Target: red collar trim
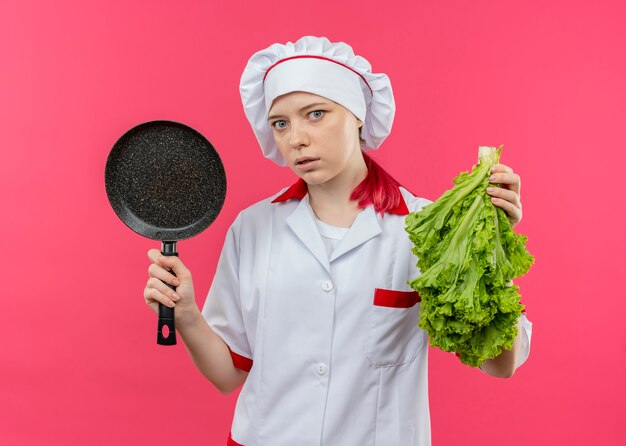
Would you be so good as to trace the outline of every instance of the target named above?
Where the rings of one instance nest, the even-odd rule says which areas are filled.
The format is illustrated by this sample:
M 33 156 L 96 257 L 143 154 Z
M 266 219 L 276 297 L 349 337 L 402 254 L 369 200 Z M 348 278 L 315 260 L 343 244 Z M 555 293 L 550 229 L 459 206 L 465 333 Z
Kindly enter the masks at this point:
M 398 205 L 393 209 L 388 211 L 388 213 L 398 215 L 408 215 L 409 211 L 404 200 L 404 199 L 400 193 L 400 201 Z
M 294 198 L 300 200 L 305 197 L 308 192 L 307 184 L 303 179 L 299 178 L 298 181 L 291 186 L 283 193 L 273 200 L 272 203 L 282 202 Z
M 271 203 L 277 203 L 286 201 L 290 199 L 295 199 L 300 200 L 305 197 L 308 192 L 307 184 L 301 177 L 298 181 L 291 186 L 283 193 L 274 199 Z M 388 211 L 387 212 L 391 214 L 400 215 L 408 215 L 409 211 L 404 200 L 401 195 L 399 189 L 398 192 L 400 195 L 400 200 L 399 204 L 395 208 Z

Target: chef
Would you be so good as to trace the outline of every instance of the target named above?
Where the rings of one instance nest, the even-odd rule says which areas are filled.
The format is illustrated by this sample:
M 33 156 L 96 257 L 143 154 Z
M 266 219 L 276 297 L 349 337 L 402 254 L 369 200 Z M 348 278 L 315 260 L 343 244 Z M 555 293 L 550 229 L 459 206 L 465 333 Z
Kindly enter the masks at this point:
M 159 302 L 176 308 L 176 326 L 197 368 L 225 395 L 243 385 L 236 406 L 231 433 L 225 443 L 230 446 L 375 446 L 423 446 L 431 444 L 427 378 L 428 335 L 418 326 L 421 297 L 406 284 L 420 274 L 405 229 L 405 217 L 431 202 L 406 190 L 364 152 L 378 148 L 390 132 L 396 108 L 388 76 L 372 72 L 370 64 L 344 43 L 331 43 L 328 39 L 306 36 L 293 43 L 273 45 L 253 55 L 242 74 L 240 90 L 245 112 L 265 156 L 279 165 L 289 167 L 299 179 L 294 184 L 240 212 L 227 233 L 215 276 L 202 312 L 196 305 L 191 274 L 179 258 L 161 256 L 157 250 L 150 250 L 150 277 L 143 297 L 155 311 Z M 495 376 L 507 377 L 528 358 L 530 344 L 531 324 L 523 314 L 518 323 L 518 335 L 511 350 L 485 362 L 480 369 Z M 497 164 L 492 182 L 503 186 L 491 192 L 493 204 L 502 208 L 514 225 L 521 219 L 520 180 L 510 167 Z M 163 282 L 177 288 L 173 292 Z

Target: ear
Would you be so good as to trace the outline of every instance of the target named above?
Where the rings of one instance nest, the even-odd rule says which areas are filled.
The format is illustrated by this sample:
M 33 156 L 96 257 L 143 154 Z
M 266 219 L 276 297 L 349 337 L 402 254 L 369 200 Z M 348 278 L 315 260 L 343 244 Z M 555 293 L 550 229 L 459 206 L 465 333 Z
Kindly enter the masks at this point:
M 356 118 L 357 124 L 359 128 L 362 128 L 363 127 L 363 123 L 360 119 Z

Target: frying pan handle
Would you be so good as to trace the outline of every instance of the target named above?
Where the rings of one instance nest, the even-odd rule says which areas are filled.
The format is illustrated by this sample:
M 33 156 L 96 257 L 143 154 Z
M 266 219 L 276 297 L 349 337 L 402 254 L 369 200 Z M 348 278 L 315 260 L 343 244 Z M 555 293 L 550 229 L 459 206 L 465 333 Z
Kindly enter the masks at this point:
M 174 319 L 174 308 L 171 308 L 159 303 L 158 329 L 157 334 L 157 344 L 162 345 L 176 345 L 176 335 Z M 163 241 L 161 254 L 165 256 L 178 256 L 176 245 L 176 241 Z M 163 335 L 163 329 L 166 325 L 169 330 L 167 337 Z M 175 287 L 169 284 L 165 284 L 172 289 L 175 290 Z M 171 275 L 175 273 L 170 270 Z

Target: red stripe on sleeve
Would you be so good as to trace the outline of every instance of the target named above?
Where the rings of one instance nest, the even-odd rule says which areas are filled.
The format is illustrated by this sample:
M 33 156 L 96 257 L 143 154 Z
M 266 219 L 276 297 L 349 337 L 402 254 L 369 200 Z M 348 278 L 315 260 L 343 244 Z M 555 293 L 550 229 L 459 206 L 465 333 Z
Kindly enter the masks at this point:
M 234 366 L 239 369 L 248 372 L 251 370 L 253 364 L 253 360 L 246 357 L 240 355 L 232 351 L 229 346 L 229 349 L 232 359 Z
M 227 446 L 245 446 L 241 444 L 236 442 L 232 439 L 232 435 L 230 432 L 229 435 L 227 442 Z

